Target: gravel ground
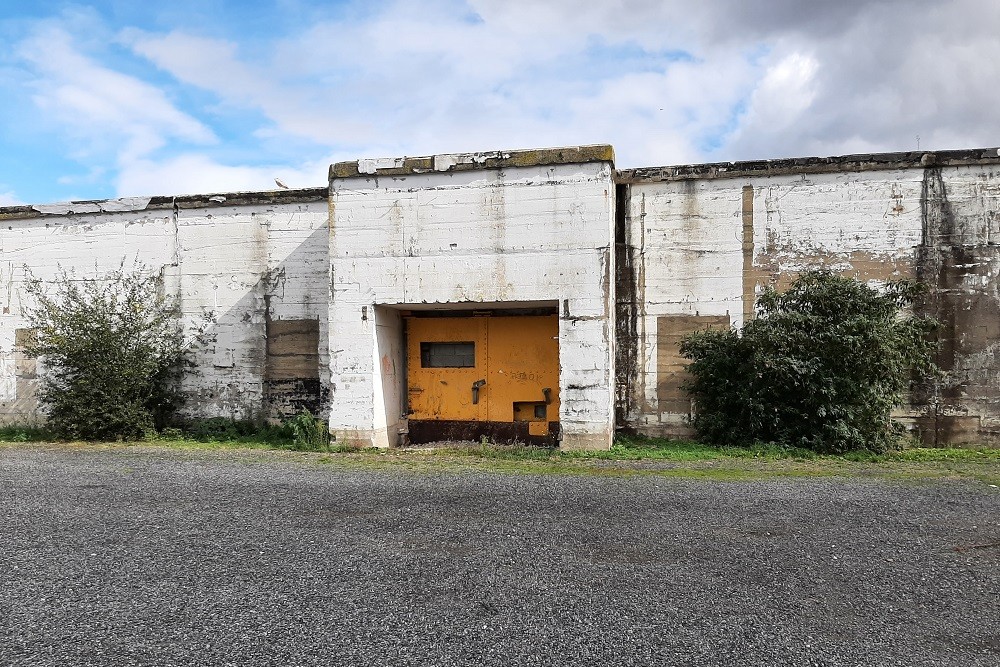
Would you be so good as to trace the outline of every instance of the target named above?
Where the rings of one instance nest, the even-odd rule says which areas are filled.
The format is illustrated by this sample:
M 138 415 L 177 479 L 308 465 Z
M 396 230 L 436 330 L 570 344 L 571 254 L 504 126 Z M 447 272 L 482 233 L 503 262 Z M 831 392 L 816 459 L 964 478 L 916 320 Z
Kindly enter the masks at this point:
M 319 464 L 309 458 L 265 453 L 0 446 L 0 665 L 579 665 L 999 665 L 1000 656 L 1000 546 L 1000 529 L 1000 492 L 977 482 L 904 482 L 865 478 L 786 479 L 748 482 L 693 481 L 655 477 L 525 475 Z

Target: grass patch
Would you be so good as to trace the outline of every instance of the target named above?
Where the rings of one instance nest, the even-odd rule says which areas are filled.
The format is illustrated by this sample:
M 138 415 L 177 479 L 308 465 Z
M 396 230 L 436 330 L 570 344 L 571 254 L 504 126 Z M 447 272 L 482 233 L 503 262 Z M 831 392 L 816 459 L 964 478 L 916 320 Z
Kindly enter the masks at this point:
M 289 424 L 265 425 L 225 420 L 202 420 L 183 429 L 171 429 L 146 440 L 112 446 L 144 445 L 167 449 L 208 450 L 305 450 L 303 461 L 349 468 L 408 470 L 422 473 L 480 471 L 512 474 L 612 476 L 621 477 L 649 476 L 718 481 L 741 481 L 812 477 L 873 477 L 902 481 L 962 479 L 1000 486 L 1000 449 L 973 448 L 963 449 L 910 448 L 884 454 L 857 452 L 841 455 L 822 455 L 808 450 L 763 443 L 744 446 L 714 446 L 691 441 L 619 436 L 610 451 L 566 451 L 521 445 L 478 443 L 429 448 L 381 449 L 360 449 L 332 442 L 313 444 L 296 442 L 296 434 Z M 22 443 L 52 441 L 43 428 L 8 425 L 0 428 L 0 442 Z M 271 458 L 261 451 L 262 461 Z M 303 416 L 299 425 L 308 426 Z M 92 446 L 82 442 L 73 446 Z
M 912 447 L 884 453 L 857 451 L 841 454 L 820 454 L 803 448 L 787 447 L 771 443 L 756 443 L 743 446 L 715 446 L 699 442 L 635 436 L 618 436 L 611 450 L 606 452 L 563 452 L 563 456 L 577 456 L 598 458 L 672 460 L 680 461 L 693 460 L 746 459 L 813 461 L 839 461 L 859 463 L 902 462 L 1000 462 L 1000 448 L 975 447 L 971 448 L 934 448 Z
M 853 452 L 841 455 L 821 454 L 808 450 L 758 442 L 747 446 L 715 446 L 692 441 L 626 436 L 619 436 L 609 451 L 565 451 L 519 445 L 474 444 L 459 446 L 385 451 L 379 465 L 401 465 L 405 467 L 487 470 L 528 474 L 563 474 L 665 477 L 722 481 L 738 481 L 802 477 L 876 477 L 901 481 L 916 481 L 938 479 L 963 479 L 995 484 L 1000 472 L 1000 449 L 951 449 L 913 448 L 889 453 Z
M 707 461 L 725 459 L 743 459 L 776 460 L 780 459 L 813 460 L 825 457 L 809 450 L 784 447 L 772 444 L 755 444 L 744 447 L 728 446 L 716 446 L 692 441 L 660 439 L 629 436 L 618 436 L 610 450 L 565 451 L 557 449 L 520 445 L 504 445 L 487 443 L 464 446 L 449 446 L 419 449 L 434 455 L 464 456 L 497 460 L 568 461 L 576 460 L 615 461 Z M 845 459 L 848 457 L 827 456 L 832 459 Z
M 190 446 L 194 444 L 205 444 L 218 448 L 238 447 L 272 449 L 286 449 L 302 451 L 343 451 L 347 448 L 339 448 L 330 442 L 329 435 L 324 423 L 304 411 L 278 424 L 273 424 L 261 421 L 239 420 L 215 418 L 192 420 L 176 428 L 166 429 L 150 438 L 151 441 L 166 445 Z
M 958 461 L 963 462 L 1000 462 L 1000 448 L 912 448 L 891 452 L 882 457 L 882 460 L 897 461 L 928 462 Z
M 0 442 L 43 442 L 52 440 L 52 436 L 45 428 L 36 425 L 14 424 L 0 426 Z
M 190 420 L 158 432 L 149 433 L 145 438 L 128 440 L 134 443 L 148 443 L 166 446 L 188 448 L 219 449 L 249 448 L 254 449 L 286 449 L 290 450 L 336 452 L 350 449 L 330 442 L 325 426 L 305 411 L 276 425 L 261 421 L 214 418 Z M 19 424 L 10 424 L 0 427 L 0 442 L 46 442 L 61 441 L 51 431 L 42 426 Z
M 726 459 L 758 459 L 769 460 L 786 459 L 807 460 L 818 459 L 821 455 L 806 449 L 786 447 L 769 443 L 756 443 L 743 446 L 716 446 L 695 441 L 652 438 L 637 436 L 618 436 L 610 451 L 563 452 L 565 456 L 603 459 L 692 461 Z

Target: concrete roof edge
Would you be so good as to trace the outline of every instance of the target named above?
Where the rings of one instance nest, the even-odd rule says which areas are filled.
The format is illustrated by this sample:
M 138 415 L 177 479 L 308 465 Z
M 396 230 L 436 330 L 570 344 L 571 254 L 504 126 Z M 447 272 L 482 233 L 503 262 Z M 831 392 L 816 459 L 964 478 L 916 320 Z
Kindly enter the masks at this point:
M 746 176 L 775 176 L 779 175 L 918 168 L 933 166 L 950 166 L 1000 164 L 1000 147 L 956 150 L 875 153 L 824 157 L 805 157 L 750 161 L 725 162 L 625 169 L 617 171 L 617 182 L 622 183 L 633 183 L 704 179 L 734 178 Z
M 233 192 L 167 196 L 126 197 L 100 200 L 87 200 L 42 204 L 7 206 L 0 207 L 0 220 L 10 220 L 88 214 L 166 210 L 176 207 L 181 209 L 285 203 L 301 203 L 327 200 L 329 187 L 323 187 L 256 191 Z
M 441 173 L 463 171 L 598 162 L 614 163 L 614 148 L 607 144 L 596 144 L 565 147 L 534 149 L 503 150 L 469 153 L 440 154 L 431 156 L 367 159 L 339 162 L 331 165 L 329 172 L 331 180 L 345 178 L 365 178 L 385 176 L 403 176 L 436 172 Z
M 1000 165 L 1000 148 L 875 153 L 824 157 L 804 157 L 749 161 L 724 162 L 624 169 L 616 172 L 617 183 L 630 183 L 760 176 L 917 168 L 933 166 Z M 448 154 L 421 157 L 347 161 L 330 165 L 330 179 L 361 177 L 396 176 L 434 172 L 446 172 L 596 162 L 614 163 L 614 151 L 612 145 L 596 144 L 569 147 Z M 47 204 L 0 206 L 0 221 L 71 215 L 185 208 L 195 208 L 321 201 L 328 197 L 328 186 L 309 188 L 141 197 L 63 202 Z

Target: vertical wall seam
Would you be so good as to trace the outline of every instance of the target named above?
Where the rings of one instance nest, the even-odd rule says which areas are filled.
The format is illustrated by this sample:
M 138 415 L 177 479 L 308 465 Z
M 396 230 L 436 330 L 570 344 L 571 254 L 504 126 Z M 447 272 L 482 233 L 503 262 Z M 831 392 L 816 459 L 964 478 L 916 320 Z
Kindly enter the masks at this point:
M 754 252 L 754 236 L 753 203 L 754 195 L 753 186 L 747 185 L 742 188 L 742 255 L 743 259 L 742 280 L 743 324 L 748 323 L 752 319 L 754 314 L 756 281 L 753 268 Z
M 175 196 L 172 200 L 171 215 L 173 230 L 173 256 L 172 260 L 173 266 L 178 267 L 180 266 L 179 224 L 179 205 Z

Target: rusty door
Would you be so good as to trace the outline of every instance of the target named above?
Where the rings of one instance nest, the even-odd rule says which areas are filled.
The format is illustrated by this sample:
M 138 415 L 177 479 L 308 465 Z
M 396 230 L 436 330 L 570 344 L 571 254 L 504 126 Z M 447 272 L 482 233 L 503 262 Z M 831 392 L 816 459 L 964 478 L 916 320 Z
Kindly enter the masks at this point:
M 559 413 L 558 321 L 556 315 L 548 316 L 488 317 L 488 335 L 487 358 L 488 377 L 487 392 L 488 420 L 496 422 L 524 422 L 529 436 L 547 436 L 551 423 L 558 423 Z
M 481 421 L 487 418 L 486 404 L 481 393 L 486 380 L 486 319 L 473 317 L 457 318 L 436 318 L 407 318 L 408 351 L 407 364 L 408 372 L 407 389 L 411 419 L 467 421 Z
M 411 442 L 451 439 L 477 439 L 483 436 L 500 441 L 553 442 L 557 430 L 559 410 L 558 320 L 555 315 L 533 316 L 410 317 L 407 321 L 409 423 Z

